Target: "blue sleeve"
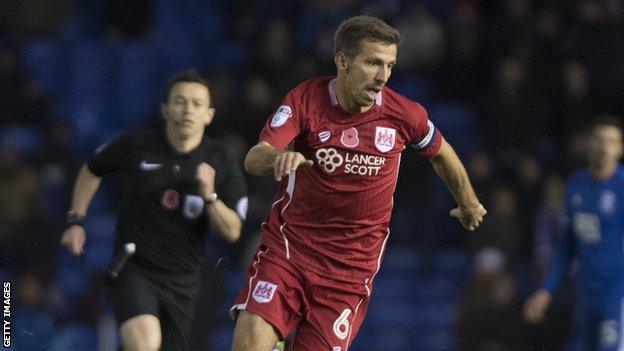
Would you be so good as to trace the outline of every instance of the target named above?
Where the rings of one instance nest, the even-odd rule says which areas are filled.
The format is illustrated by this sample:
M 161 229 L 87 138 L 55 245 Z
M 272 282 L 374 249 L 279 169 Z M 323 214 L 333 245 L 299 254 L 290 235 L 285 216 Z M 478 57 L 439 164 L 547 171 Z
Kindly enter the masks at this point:
M 542 283 L 542 288 L 548 291 L 552 294 L 560 287 L 561 282 L 566 274 L 567 273 L 570 261 L 576 256 L 574 239 L 574 235 L 571 229 L 571 224 L 567 223 L 567 228 L 556 248 L 555 253 Z

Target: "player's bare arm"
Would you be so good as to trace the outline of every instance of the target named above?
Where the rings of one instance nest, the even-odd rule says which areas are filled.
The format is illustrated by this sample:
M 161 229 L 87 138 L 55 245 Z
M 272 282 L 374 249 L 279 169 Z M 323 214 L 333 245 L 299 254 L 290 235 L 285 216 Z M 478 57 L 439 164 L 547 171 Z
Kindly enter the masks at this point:
M 93 174 L 86 165 L 83 165 L 76 180 L 74 187 L 70 211 L 84 217 L 86 215 L 90 202 L 100 186 L 101 178 Z M 61 239 L 61 244 L 65 246 L 73 255 L 79 255 L 83 253 L 83 249 L 86 238 L 84 228 L 80 225 L 72 225 L 65 230 Z
M 450 215 L 459 219 L 464 228 L 473 232 L 479 226 L 487 212 L 479 201 L 470 183 L 466 170 L 451 145 L 443 139 L 441 147 L 438 153 L 429 159 L 439 177 L 442 178 L 458 205 L 458 207 L 450 211 Z
M 313 161 L 305 158 L 301 153 L 292 151 L 283 151 L 277 150 L 270 144 L 262 140 L 250 150 L 247 155 L 245 161 L 245 170 L 250 173 L 256 175 L 268 175 L 272 173 L 278 182 L 285 176 L 295 171 L 300 167 L 309 167 L 313 165 Z
M 242 225 L 241 220 L 236 212 L 225 205 L 222 201 L 218 199 L 215 190 L 214 183 L 216 172 L 211 166 L 204 162 L 197 166 L 196 174 L 196 178 L 199 184 L 200 195 L 207 201 L 207 212 L 211 223 L 213 227 L 222 238 L 231 243 L 237 241 L 240 237 Z

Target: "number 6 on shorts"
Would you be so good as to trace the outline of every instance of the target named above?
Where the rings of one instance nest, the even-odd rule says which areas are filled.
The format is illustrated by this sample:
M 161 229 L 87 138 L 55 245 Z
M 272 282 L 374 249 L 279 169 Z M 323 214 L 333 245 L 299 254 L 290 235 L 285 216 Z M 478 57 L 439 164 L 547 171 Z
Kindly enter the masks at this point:
M 336 320 L 333 325 L 333 329 L 334 333 L 339 339 L 344 340 L 346 339 L 349 333 L 349 325 L 348 316 L 352 313 L 351 309 L 346 308 L 348 309 L 344 309 L 340 316 Z

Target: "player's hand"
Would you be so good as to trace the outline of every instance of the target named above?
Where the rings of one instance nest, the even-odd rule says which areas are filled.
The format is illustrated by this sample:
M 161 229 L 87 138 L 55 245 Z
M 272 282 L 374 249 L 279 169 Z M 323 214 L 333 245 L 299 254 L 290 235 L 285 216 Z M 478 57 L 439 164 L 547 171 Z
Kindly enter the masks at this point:
M 282 177 L 289 175 L 291 172 L 295 172 L 299 167 L 311 167 L 314 161 L 306 159 L 300 152 L 294 152 L 288 151 L 280 154 L 276 157 L 273 164 L 274 168 L 274 176 L 277 181 L 281 181 Z
M 450 211 L 450 216 L 456 218 L 460 221 L 464 228 L 470 231 L 476 230 L 479 226 L 487 212 L 481 203 L 480 205 L 468 208 L 464 207 L 459 207 L 455 208 Z
M 86 238 L 85 230 L 82 226 L 78 225 L 74 225 L 67 228 L 64 232 L 62 236 L 60 241 L 62 245 L 66 247 L 72 254 L 77 256 L 82 254 L 84 251 L 84 245 Z
M 551 294 L 547 290 L 541 289 L 534 293 L 529 297 L 525 303 L 524 308 L 524 317 L 527 322 L 532 323 L 537 323 L 542 321 L 550 304 L 551 300 Z
M 202 162 L 197 166 L 196 173 L 196 179 L 199 184 L 199 192 L 202 197 L 207 198 L 215 192 L 214 181 L 216 172 L 211 166 L 204 162 Z

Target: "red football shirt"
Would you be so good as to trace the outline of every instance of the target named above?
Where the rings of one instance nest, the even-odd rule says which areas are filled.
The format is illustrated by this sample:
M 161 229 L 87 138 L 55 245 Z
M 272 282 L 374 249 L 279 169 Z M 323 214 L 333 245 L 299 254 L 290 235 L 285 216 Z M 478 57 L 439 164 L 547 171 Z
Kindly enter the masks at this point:
M 334 91 L 335 81 L 330 77 L 317 77 L 302 83 L 289 92 L 280 107 L 267 121 L 259 137 L 281 151 L 293 142 L 294 149 L 315 162 L 313 167 L 298 170 L 282 180 L 267 219 L 262 225 L 262 242 L 283 253 L 285 257 L 321 275 L 351 282 L 369 283 L 378 270 L 389 233 L 388 226 L 393 205 L 393 194 L 396 184 L 402 150 L 411 143 L 424 158 L 435 155 L 440 148 L 442 136 L 428 119 L 426 111 L 423 107 L 386 87 L 377 95 L 375 105 L 363 114 L 349 114 L 340 108 Z

